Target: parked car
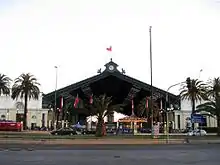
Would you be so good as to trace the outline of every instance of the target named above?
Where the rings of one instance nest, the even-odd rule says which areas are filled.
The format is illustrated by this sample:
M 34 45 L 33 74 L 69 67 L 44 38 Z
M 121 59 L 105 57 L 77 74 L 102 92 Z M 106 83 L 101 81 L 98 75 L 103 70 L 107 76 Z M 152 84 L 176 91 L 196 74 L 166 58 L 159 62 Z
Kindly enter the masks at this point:
M 188 136 L 203 136 L 207 135 L 207 132 L 205 130 L 199 129 L 195 129 L 197 130 L 192 130 L 187 133 Z
M 94 130 L 86 130 L 82 133 L 85 134 L 91 135 L 96 133 L 96 131 Z
M 49 132 L 53 135 L 77 135 L 77 131 L 71 128 L 60 128 L 62 129 L 60 129 Z
M 9 120 L 0 120 L 0 131 L 19 131 L 20 132 L 22 130 L 23 124 L 20 122 L 13 121 Z

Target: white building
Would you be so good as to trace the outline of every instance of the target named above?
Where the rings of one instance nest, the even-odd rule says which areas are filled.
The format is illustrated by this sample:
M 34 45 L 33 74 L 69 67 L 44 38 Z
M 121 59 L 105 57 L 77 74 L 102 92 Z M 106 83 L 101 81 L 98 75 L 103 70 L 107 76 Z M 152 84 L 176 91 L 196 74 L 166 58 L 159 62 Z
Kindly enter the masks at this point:
M 24 98 L 22 101 L 19 97 L 17 100 L 13 100 L 11 97 L 12 96 L 7 96 L 3 95 L 5 96 L 0 96 L 0 119 L 3 120 L 5 119 L 6 120 L 21 121 L 21 119 L 24 113 Z M 34 99 L 28 100 L 28 105 L 27 124 L 28 128 L 34 127 L 38 127 L 47 126 L 48 109 L 42 109 L 42 95 L 41 93 L 38 100 L 32 100 Z
M 176 110 L 175 113 L 175 127 L 173 128 L 178 129 L 185 129 L 187 124 L 187 118 L 191 118 L 192 109 L 192 105 L 190 101 L 188 100 L 182 100 L 181 102 L 181 106 L 180 110 Z M 208 127 L 217 127 L 217 123 L 216 118 L 211 117 L 207 116 L 206 117 L 206 121 L 205 125 Z M 202 102 L 196 102 L 196 106 L 198 106 L 200 104 L 204 103 L 204 101 Z M 198 124 L 197 125 L 198 127 Z

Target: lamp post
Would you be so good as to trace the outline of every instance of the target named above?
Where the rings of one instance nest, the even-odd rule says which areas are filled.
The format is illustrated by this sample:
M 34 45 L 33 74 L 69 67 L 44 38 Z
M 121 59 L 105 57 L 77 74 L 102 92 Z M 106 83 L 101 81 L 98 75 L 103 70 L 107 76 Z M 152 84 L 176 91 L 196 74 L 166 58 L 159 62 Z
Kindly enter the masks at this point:
M 150 45 L 150 68 L 151 82 L 151 87 L 150 85 L 151 90 L 150 88 L 151 94 L 150 93 L 151 97 L 151 107 L 150 105 L 151 113 L 151 128 L 152 136 L 154 134 L 153 131 L 154 124 L 153 123 L 153 107 L 152 103 L 153 97 L 153 79 L 152 64 L 152 39 L 151 32 L 152 26 L 150 26 L 149 29 Z
M 181 83 L 185 83 L 185 81 L 182 82 L 180 82 L 170 86 L 166 91 L 166 100 L 165 105 L 166 119 L 166 125 L 167 139 L 167 143 L 169 143 L 169 130 L 168 126 L 169 120 L 168 116 L 169 112 L 171 109 L 168 110 L 167 107 L 167 101 L 169 105 L 169 101 L 168 94 L 169 90 L 174 87 L 183 84 Z
M 56 106 L 57 108 L 57 99 L 56 101 L 57 95 L 57 87 L 58 73 L 58 68 L 59 67 L 55 66 L 56 75 L 55 76 L 55 86 L 54 99 L 54 116 L 53 114 L 54 118 L 53 116 L 54 120 L 53 122 L 55 130 L 56 128 L 56 123 L 55 122 L 56 116 L 55 115 L 57 110 Z
M 203 69 L 200 69 L 198 79 L 200 79 L 201 75 L 201 74 L 203 71 Z

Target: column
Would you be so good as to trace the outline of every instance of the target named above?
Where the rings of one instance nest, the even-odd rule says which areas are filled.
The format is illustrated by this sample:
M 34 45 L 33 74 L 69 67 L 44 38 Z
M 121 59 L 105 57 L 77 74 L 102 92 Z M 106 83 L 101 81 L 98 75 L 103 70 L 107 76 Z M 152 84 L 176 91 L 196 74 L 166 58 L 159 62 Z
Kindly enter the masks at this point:
M 133 131 L 134 129 L 134 135 L 137 134 L 137 122 L 134 122 L 134 126 Z

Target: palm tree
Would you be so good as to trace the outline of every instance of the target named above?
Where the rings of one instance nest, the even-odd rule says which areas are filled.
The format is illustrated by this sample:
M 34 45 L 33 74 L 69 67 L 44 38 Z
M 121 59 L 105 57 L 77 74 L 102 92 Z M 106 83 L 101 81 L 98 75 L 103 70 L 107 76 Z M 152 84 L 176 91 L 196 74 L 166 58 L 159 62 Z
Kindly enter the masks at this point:
M 3 93 L 3 95 L 9 95 L 10 93 L 10 85 L 11 79 L 5 75 L 4 74 L 0 74 L 0 97 Z
M 93 98 L 93 103 L 94 104 L 90 105 L 91 115 L 93 115 L 97 116 L 98 124 L 97 122 L 96 132 L 96 136 L 100 137 L 105 135 L 104 122 L 104 118 L 109 115 L 111 115 L 113 111 L 120 111 L 121 109 L 121 105 L 112 105 L 112 98 L 107 96 L 108 95 L 104 94 L 97 97 L 98 96 L 95 96 Z
M 32 75 L 28 73 L 26 74 L 22 74 L 17 78 L 15 80 L 14 84 L 12 88 L 12 99 L 16 99 L 20 97 L 22 100 L 24 97 L 24 118 L 23 125 L 24 129 L 27 129 L 27 114 L 28 112 L 27 107 L 28 103 L 28 99 L 38 99 L 39 97 L 40 91 L 38 86 L 40 85 L 37 81 L 37 79 Z
M 197 108 L 196 112 L 206 112 L 212 116 L 217 118 L 217 126 L 218 130 L 217 133 L 219 137 L 220 135 L 220 78 L 214 78 L 209 84 L 207 94 L 208 98 L 205 103 L 198 105 Z
M 208 88 L 207 92 L 207 96 L 210 98 L 215 98 L 220 97 L 220 77 L 216 78 L 212 79 L 214 80 L 209 80 L 207 90 Z
M 75 98 L 76 97 L 69 97 L 71 98 L 67 99 L 64 105 L 64 121 L 65 121 L 67 120 L 69 124 L 69 127 L 72 123 L 73 125 L 73 117 L 75 113 L 74 108 L 74 103 L 73 105 Z
M 190 78 L 188 83 L 186 80 L 186 85 L 185 83 L 181 90 L 180 95 L 181 99 L 183 100 L 187 100 L 191 101 L 192 107 L 192 114 L 194 114 L 196 109 L 196 105 L 195 107 L 196 102 L 200 101 L 200 102 L 208 97 L 206 97 L 207 91 L 206 89 L 207 85 L 205 83 L 197 79 L 194 79 L 190 80 Z M 194 124 L 192 126 L 194 129 Z
M 152 115 L 150 114 L 152 114 L 150 110 L 151 104 L 151 100 L 149 97 L 148 101 L 148 105 L 146 105 L 146 102 L 147 98 L 143 98 L 138 105 L 138 107 L 137 116 L 140 117 L 150 118 Z M 153 101 L 152 99 L 153 109 L 153 113 L 154 121 L 158 121 L 158 119 L 161 115 L 160 111 L 159 106 L 154 99 Z

